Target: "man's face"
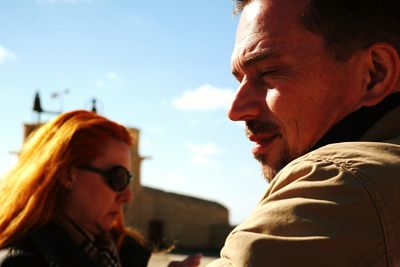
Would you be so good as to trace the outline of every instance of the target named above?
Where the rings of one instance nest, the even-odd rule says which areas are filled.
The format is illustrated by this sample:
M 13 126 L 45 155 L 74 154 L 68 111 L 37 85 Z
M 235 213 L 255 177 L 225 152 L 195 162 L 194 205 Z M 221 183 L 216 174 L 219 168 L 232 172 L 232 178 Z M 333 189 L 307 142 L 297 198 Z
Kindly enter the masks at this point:
M 271 180 L 280 169 L 293 159 L 306 153 L 334 124 L 353 111 L 360 107 L 361 91 L 361 83 L 359 77 L 354 77 L 354 73 L 361 73 L 356 70 L 361 68 L 353 58 L 344 63 L 338 62 L 329 54 L 325 48 L 323 38 L 306 30 L 300 22 L 300 17 L 305 7 L 305 0 L 254 0 L 244 7 L 238 27 L 235 46 L 232 57 L 232 71 L 240 84 L 228 114 L 230 119 L 237 121 L 246 121 L 246 131 L 248 138 L 256 144 L 252 151 L 255 157 L 261 162 L 263 171 L 267 179 Z

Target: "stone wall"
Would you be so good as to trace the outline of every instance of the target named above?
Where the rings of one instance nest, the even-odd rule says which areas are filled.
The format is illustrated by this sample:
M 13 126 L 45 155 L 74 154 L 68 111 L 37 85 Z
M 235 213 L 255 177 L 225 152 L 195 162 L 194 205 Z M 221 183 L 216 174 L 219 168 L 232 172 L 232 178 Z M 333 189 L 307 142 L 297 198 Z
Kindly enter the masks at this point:
M 143 186 L 141 189 L 140 204 L 140 211 L 137 209 L 134 216 L 127 215 L 130 219 L 128 223 L 141 231 L 153 242 L 167 245 L 175 243 L 178 247 L 191 248 L 218 249 L 222 246 L 230 227 L 229 228 L 228 210 L 223 206 L 215 202 L 209 201 L 188 196 L 181 195 Z

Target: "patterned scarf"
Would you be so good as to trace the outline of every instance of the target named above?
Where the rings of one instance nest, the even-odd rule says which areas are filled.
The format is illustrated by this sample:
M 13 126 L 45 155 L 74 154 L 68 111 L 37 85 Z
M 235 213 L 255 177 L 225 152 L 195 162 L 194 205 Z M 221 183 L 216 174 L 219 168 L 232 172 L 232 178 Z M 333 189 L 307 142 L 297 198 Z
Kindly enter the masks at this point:
M 89 233 L 84 229 L 69 218 L 63 217 L 57 220 L 58 222 L 68 234 L 83 250 L 99 267 L 121 267 L 120 258 L 119 260 L 118 251 L 113 241 L 107 233 L 103 233 L 95 238 Z

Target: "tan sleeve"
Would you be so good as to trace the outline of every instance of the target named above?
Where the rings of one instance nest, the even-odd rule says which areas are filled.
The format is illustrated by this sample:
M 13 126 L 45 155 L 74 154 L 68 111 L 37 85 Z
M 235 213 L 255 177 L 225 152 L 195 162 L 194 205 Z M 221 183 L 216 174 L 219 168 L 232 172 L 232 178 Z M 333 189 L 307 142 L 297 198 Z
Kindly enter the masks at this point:
M 379 216 L 369 194 L 360 183 L 355 173 L 335 163 L 329 161 L 297 160 L 287 166 L 275 177 L 274 182 L 270 184 L 265 196 L 249 218 L 233 230 L 227 239 L 221 253 L 221 258 L 211 263 L 208 267 L 236 266 L 255 266 L 259 267 L 276 266 L 282 267 L 305 266 L 386 266 L 384 243 Z

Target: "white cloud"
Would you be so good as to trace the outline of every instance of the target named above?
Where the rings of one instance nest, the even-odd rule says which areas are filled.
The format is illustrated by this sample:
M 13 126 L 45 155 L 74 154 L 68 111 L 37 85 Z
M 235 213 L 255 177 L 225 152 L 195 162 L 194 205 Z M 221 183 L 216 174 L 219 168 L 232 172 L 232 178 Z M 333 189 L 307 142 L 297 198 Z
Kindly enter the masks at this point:
M 172 102 L 173 106 L 181 110 L 209 111 L 213 111 L 221 108 L 226 109 L 230 104 L 233 99 L 234 95 L 233 91 L 229 89 L 223 89 L 215 87 L 211 85 L 205 84 L 193 90 L 188 90 L 183 93 L 179 98 L 175 98 Z
M 14 60 L 16 59 L 16 55 L 12 52 L 1 46 L 0 47 L 0 64 L 5 62 L 6 61 L 10 60 Z
M 88 4 L 93 2 L 95 0 L 36 0 L 37 3 L 42 4 L 71 4 L 86 3 Z
M 100 78 L 96 81 L 96 83 L 97 87 L 102 88 L 107 88 L 120 85 L 123 84 L 124 81 L 122 77 L 118 74 L 114 72 L 109 72 L 105 74 Z
M 192 155 L 191 156 L 191 160 L 194 165 L 203 166 L 208 166 L 213 164 L 212 157 L 212 156 L 216 155 L 220 153 L 220 151 L 216 145 L 212 143 L 201 144 L 187 143 L 186 146 L 188 148 Z

